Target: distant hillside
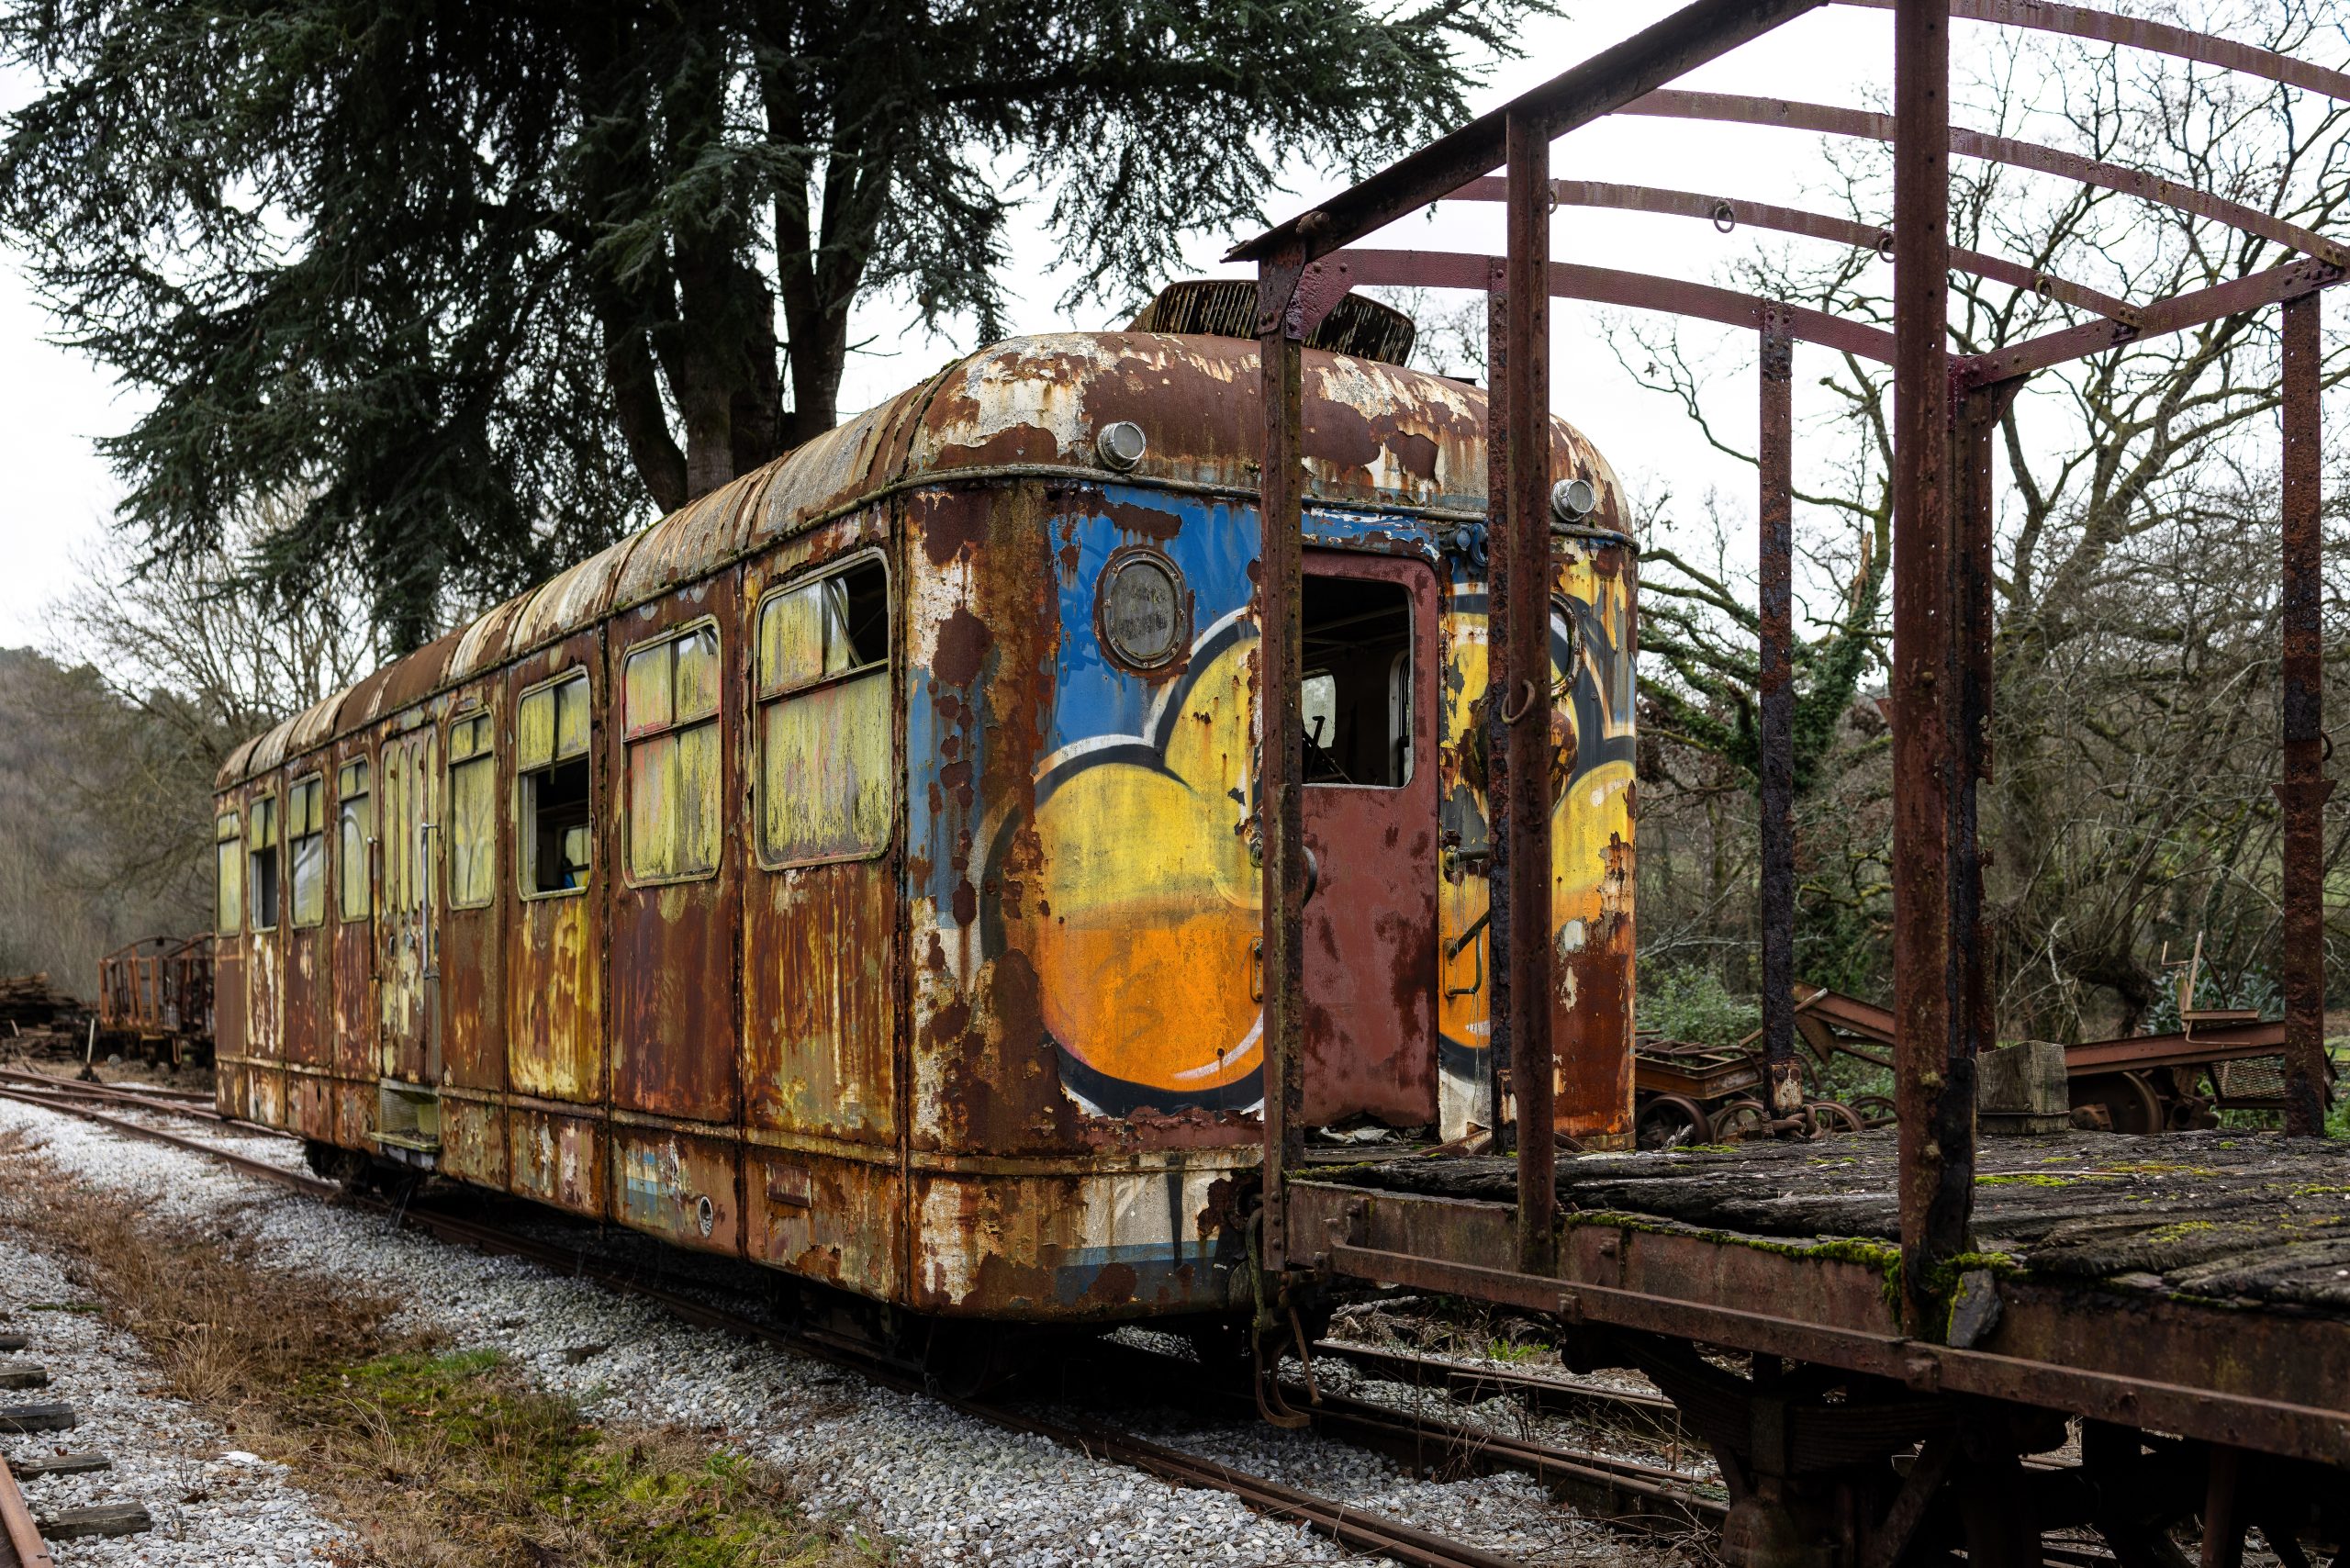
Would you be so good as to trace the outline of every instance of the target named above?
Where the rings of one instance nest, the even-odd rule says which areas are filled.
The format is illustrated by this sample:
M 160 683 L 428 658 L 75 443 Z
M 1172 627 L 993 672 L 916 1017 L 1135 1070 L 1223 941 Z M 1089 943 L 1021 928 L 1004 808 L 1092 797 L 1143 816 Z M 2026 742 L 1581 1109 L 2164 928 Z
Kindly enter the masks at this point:
M 206 866 L 208 779 L 174 758 L 175 746 L 161 727 L 110 694 L 87 667 L 66 669 L 32 648 L 0 648 L 0 975 L 47 971 L 59 988 L 86 998 L 95 993 L 97 959 L 108 949 L 141 935 L 197 931 L 210 923 Z

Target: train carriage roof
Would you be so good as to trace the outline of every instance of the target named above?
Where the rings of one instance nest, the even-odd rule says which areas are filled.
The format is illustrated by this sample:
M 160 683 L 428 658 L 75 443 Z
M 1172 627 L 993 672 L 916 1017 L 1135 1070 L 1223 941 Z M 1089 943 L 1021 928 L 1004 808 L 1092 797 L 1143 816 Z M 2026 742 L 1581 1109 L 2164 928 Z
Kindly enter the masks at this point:
M 958 477 L 975 481 L 1047 471 L 1254 497 L 1262 430 L 1258 347 L 1252 340 L 1129 331 L 1058 334 L 1006 341 L 952 364 L 934 376 L 699 498 L 237 747 L 221 767 L 217 785 L 225 790 L 319 745 L 839 515 L 901 489 Z M 1309 349 L 1304 353 L 1304 431 L 1309 504 L 1482 514 L 1485 503 L 1484 391 L 1454 379 L 1365 358 Z M 1588 476 L 1600 491 L 1591 527 L 1620 532 L 1625 513 L 1613 470 L 1578 431 L 1553 419 L 1554 471 Z M 1147 454 L 1129 474 L 1104 467 L 1093 444 L 1101 430 L 1122 420 L 1138 424 L 1147 436 Z

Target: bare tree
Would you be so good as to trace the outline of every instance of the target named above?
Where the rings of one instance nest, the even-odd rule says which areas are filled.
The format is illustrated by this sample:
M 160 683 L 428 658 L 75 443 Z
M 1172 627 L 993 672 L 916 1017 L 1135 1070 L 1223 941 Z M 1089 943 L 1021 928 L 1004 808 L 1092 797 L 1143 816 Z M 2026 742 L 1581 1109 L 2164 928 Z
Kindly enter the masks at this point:
M 246 517 L 223 547 L 169 571 L 145 570 L 129 543 L 116 535 L 77 563 L 78 586 L 50 610 L 47 648 L 14 657 L 5 700 L 17 711 L 24 743 L 5 761 L 21 801 L 0 842 L 0 879 L 20 884 L 13 930 L 0 930 L 0 958 L 13 949 L 26 967 L 52 968 L 77 988 L 88 988 L 98 951 L 135 936 L 200 928 L 209 922 L 213 786 L 218 770 L 237 745 L 354 680 L 379 662 L 381 651 L 360 585 L 328 571 L 315 595 L 286 603 L 253 588 L 242 568 L 254 553 L 268 549 L 288 510 L 263 506 Z
M 2059 1038 L 2098 1025 L 2135 1026 L 2158 1002 L 2154 958 L 2203 931 L 2221 989 L 2255 987 L 2273 962 L 2277 838 L 2270 781 L 2277 748 L 2277 339 L 2273 311 L 2121 346 L 2037 379 L 2001 421 L 2004 470 L 1998 539 L 1994 778 L 1986 788 L 1989 911 L 2004 1027 Z M 1813 613 L 1796 658 L 1802 952 L 1849 946 L 1856 926 L 1884 921 L 1882 722 L 1864 697 L 1889 635 L 1882 588 L 1890 543 L 1890 386 L 1883 368 L 1840 355 L 1813 395 L 1828 406 L 1798 446 Z M 2350 110 L 2299 93 L 2154 57 L 2012 34 L 1963 97 L 1968 124 L 2165 174 L 2325 234 L 2350 230 Z M 2293 259 L 2274 243 L 2132 196 L 2051 183 L 1992 162 L 1953 167 L 1953 241 L 2121 297 L 2143 300 L 2226 283 Z M 1711 757 L 1751 776 L 1754 664 L 1751 573 L 1701 565 L 1653 545 L 1644 566 L 1644 652 L 1651 657 L 1649 716 L 1665 744 L 1648 794 L 1702 789 Z M 1819 260 L 1781 250 L 1735 269 L 1749 291 L 1890 323 L 1890 274 L 1866 251 Z M 2068 324 L 2076 312 L 2048 293 L 1953 274 L 1953 350 L 1978 353 Z M 1617 353 L 1645 384 L 1680 400 L 1714 448 L 1752 461 L 1716 423 L 1712 367 L 1674 330 L 1618 329 Z M 1889 165 L 1875 147 L 1830 156 L 1819 185 L 1854 220 L 1878 225 L 1889 210 Z M 2338 52 L 2350 35 L 2302 0 L 2268 7 L 2257 42 L 2288 52 Z M 1665 908 L 1705 903 L 1710 889 L 1656 889 Z M 2338 335 L 2325 361 L 2326 386 L 2350 375 Z M 2345 598 L 2334 580 L 2326 610 L 2340 649 Z M 2255 30 L 2232 14 L 2217 22 L 2238 38 Z

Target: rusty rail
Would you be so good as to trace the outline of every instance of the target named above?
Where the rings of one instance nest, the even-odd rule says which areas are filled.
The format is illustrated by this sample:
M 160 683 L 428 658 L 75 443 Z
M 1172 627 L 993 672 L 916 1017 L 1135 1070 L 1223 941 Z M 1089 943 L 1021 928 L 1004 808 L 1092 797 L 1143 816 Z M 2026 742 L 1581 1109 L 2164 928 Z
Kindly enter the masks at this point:
M 4 1457 L 0 1457 L 0 1547 L 4 1547 L 9 1555 L 0 1562 L 0 1568 L 54 1568 L 54 1559 L 43 1540 L 18 1485 Z
M 1294 1519 L 1353 1550 L 1378 1554 L 1417 1568 L 1516 1568 L 1516 1561 L 1205 1459 L 1094 1425 L 1055 1421 L 1002 1406 L 940 1394 L 917 1372 L 830 1339 L 811 1339 L 648 1282 L 632 1271 L 603 1268 L 574 1249 L 431 1209 L 368 1202 L 366 1205 L 446 1239 L 489 1252 L 523 1258 L 661 1305 L 682 1321 L 727 1332 L 844 1366 L 904 1394 L 920 1394 L 1008 1430 L 1027 1432 L 1176 1483 L 1224 1491 L 1267 1517 Z M 314 1197 L 341 1199 L 341 1185 L 80 1105 L 64 1105 L 0 1087 L 0 1096 L 72 1114 L 117 1131 L 194 1152 Z M 1516 1443 L 1503 1458 L 1522 1466 L 1545 1464 L 1561 1473 L 1579 1471 L 1628 1490 L 1665 1495 L 1661 1476 L 1634 1462 Z M 15 1491 L 0 1464 L 0 1518 L 7 1518 L 7 1499 Z M 44 1555 L 24 1561 L 50 1568 Z

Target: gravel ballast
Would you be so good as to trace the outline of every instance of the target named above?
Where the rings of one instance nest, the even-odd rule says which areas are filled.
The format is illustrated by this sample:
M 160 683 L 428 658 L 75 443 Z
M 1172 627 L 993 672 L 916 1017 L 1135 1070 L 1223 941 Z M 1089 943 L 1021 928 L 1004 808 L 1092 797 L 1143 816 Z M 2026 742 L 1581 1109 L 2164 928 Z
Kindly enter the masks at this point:
M 129 1536 L 55 1542 L 50 1549 L 61 1568 L 100 1564 L 200 1565 L 301 1565 L 349 1562 L 331 1552 L 344 1533 L 319 1514 L 285 1468 L 239 1450 L 234 1437 L 180 1400 L 150 1391 L 156 1372 L 134 1338 L 109 1326 L 75 1291 L 59 1262 L 18 1234 L 0 1232 L 0 1327 L 27 1335 L 28 1348 L 0 1362 L 43 1366 L 50 1376 L 47 1388 L 0 1394 L 0 1403 L 62 1403 L 73 1406 L 78 1424 L 68 1430 L 0 1437 L 0 1449 L 13 1463 L 33 1456 L 69 1452 L 102 1452 L 113 1462 L 106 1471 L 28 1477 L 21 1485 L 35 1517 L 105 1503 L 142 1504 L 154 1522 L 151 1531 Z
M 1181 1489 L 1033 1436 L 1013 1434 L 931 1400 L 878 1385 L 851 1371 L 673 1320 L 660 1308 L 514 1259 L 489 1257 L 271 1186 L 187 1152 L 134 1139 L 20 1103 L 0 1102 L 0 1127 L 32 1135 L 54 1166 L 95 1186 L 139 1195 L 166 1222 L 233 1226 L 253 1238 L 259 1261 L 348 1279 L 408 1300 L 408 1327 L 439 1331 L 460 1348 L 497 1350 L 552 1390 L 578 1398 L 589 1417 L 678 1424 L 774 1465 L 796 1480 L 811 1510 L 898 1546 L 901 1562 L 1074 1568 L 1079 1564 L 1284 1563 L 1364 1562 L 1298 1525 L 1263 1519 L 1224 1493 Z M 1508 1474 L 1438 1483 L 1410 1478 L 1382 1458 L 1326 1439 L 1157 1410 L 1135 1415 L 1136 1434 L 1535 1564 L 1655 1561 L 1666 1555 L 1561 1510 L 1528 1478 Z M 287 1546 L 270 1556 L 170 1555 L 161 1529 L 143 1550 L 137 1542 L 61 1548 L 61 1562 L 312 1562 L 330 1533 L 273 1466 L 236 1466 L 236 1485 L 215 1484 L 226 1442 L 185 1412 L 152 1399 L 157 1431 L 172 1430 L 185 1455 L 151 1484 L 132 1484 L 132 1472 L 78 1479 L 91 1495 L 140 1501 L 184 1531 L 217 1516 L 244 1530 L 267 1529 L 285 1518 Z M 205 1140 L 295 1169 L 299 1147 L 282 1140 L 206 1134 Z M 130 1343 L 85 1315 L 56 1315 L 89 1341 L 126 1352 Z M 166 1442 L 84 1431 L 72 1445 L 162 1452 Z M 201 1488 L 222 1501 L 184 1506 L 175 1499 Z M 121 1368 L 137 1362 L 91 1350 L 91 1361 Z M 117 1372 L 123 1396 L 136 1400 L 136 1375 Z M 25 1294 L 12 1280 L 0 1305 Z

